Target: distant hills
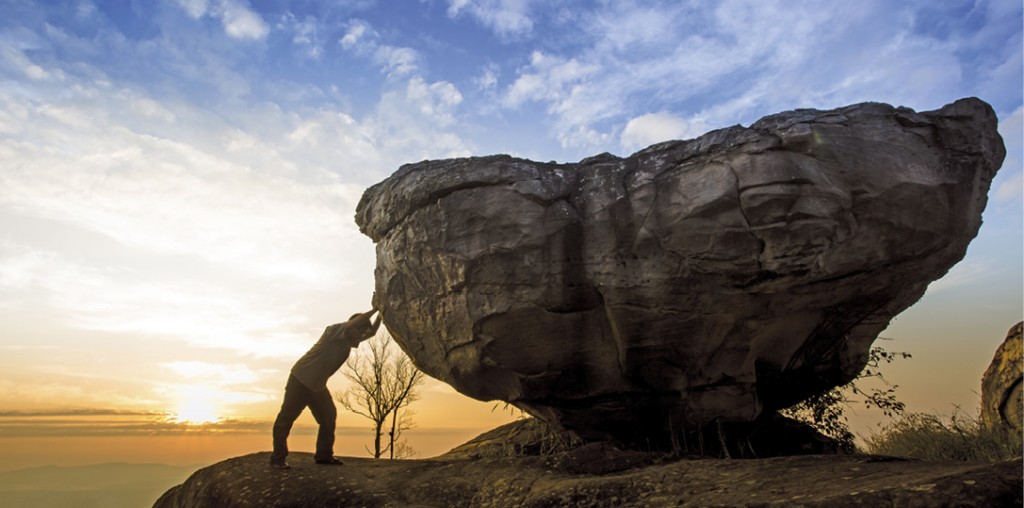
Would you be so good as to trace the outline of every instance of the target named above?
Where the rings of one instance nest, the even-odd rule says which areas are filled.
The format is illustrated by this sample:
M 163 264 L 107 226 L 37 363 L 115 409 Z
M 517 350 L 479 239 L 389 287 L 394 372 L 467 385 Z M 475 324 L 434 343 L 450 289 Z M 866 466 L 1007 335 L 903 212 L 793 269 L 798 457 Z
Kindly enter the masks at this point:
M 171 487 L 181 483 L 193 472 L 201 466 L 173 466 L 157 464 L 108 463 L 74 467 L 48 466 L 0 472 L 0 508 L 32 507 L 37 508 L 75 507 L 84 508 L 135 508 L 152 506 L 159 496 Z

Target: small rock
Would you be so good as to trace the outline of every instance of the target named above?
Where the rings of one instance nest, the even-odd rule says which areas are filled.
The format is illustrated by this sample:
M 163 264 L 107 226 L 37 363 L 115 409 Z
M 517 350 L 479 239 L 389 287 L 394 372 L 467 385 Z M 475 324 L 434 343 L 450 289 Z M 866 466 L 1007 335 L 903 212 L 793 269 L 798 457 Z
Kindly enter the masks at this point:
M 1024 321 L 1010 328 L 1004 341 L 998 348 L 990 365 L 982 376 L 982 400 L 981 417 L 985 425 L 994 429 L 1003 429 L 1020 433 L 1024 427 L 1024 400 L 1022 400 L 1022 390 L 1024 383 L 1024 344 L 1022 340 L 1022 329 Z

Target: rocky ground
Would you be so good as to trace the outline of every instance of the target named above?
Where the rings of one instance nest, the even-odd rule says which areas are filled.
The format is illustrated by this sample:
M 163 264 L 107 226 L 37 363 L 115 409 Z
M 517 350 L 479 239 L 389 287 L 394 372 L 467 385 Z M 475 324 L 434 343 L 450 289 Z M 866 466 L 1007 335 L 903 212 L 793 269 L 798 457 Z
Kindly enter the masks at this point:
M 292 454 L 292 470 L 278 471 L 268 467 L 269 454 L 264 452 L 238 457 L 199 470 L 183 484 L 173 488 L 157 501 L 155 508 L 216 507 L 476 507 L 499 506 L 545 507 L 566 506 L 608 507 L 695 506 L 897 506 L 908 507 L 961 506 L 994 507 L 1022 505 L 1022 460 L 997 463 L 939 463 L 859 455 L 808 455 L 753 460 L 679 459 L 588 446 L 549 456 L 445 457 L 417 460 L 379 460 L 348 457 L 344 466 L 318 466 L 309 454 Z

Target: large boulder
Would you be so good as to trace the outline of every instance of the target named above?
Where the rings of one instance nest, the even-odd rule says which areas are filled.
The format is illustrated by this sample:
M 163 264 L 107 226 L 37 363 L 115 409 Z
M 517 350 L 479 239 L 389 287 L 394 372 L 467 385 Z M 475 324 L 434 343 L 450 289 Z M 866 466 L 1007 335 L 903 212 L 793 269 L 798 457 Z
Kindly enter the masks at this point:
M 1005 154 L 992 108 L 973 97 L 924 113 L 877 103 L 858 104 L 830 111 L 798 110 L 765 117 L 748 128 L 733 126 L 690 140 L 659 143 L 623 159 L 605 153 L 573 164 L 541 163 L 504 156 L 428 161 L 407 165 L 365 193 L 357 209 L 356 223 L 377 244 L 376 303 L 390 332 L 421 370 L 480 400 L 501 399 L 587 439 L 613 439 L 636 446 L 665 446 L 680 430 L 751 421 L 853 379 L 865 365 L 871 344 L 893 317 L 919 299 L 928 285 L 960 260 L 979 228 L 989 185 Z
M 985 372 L 982 379 L 982 404 L 981 413 L 982 421 L 990 428 L 1007 430 L 1019 433 L 1024 429 L 1024 403 L 1022 396 L 1024 380 L 1024 342 L 1022 342 L 1022 330 L 1024 322 L 1020 322 L 1010 328 L 1004 341 L 997 350 L 990 365 Z

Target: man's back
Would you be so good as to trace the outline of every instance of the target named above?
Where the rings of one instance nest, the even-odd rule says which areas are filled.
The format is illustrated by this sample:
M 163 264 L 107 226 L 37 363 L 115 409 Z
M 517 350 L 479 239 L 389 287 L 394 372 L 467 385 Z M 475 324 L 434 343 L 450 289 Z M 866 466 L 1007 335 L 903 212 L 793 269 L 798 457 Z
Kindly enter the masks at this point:
M 326 389 L 327 380 L 342 366 L 349 356 L 351 349 L 351 345 L 344 335 L 346 323 L 338 323 L 327 327 L 319 340 L 314 344 L 310 350 L 299 359 L 291 369 L 291 373 L 308 388 L 314 391 L 318 391 Z

